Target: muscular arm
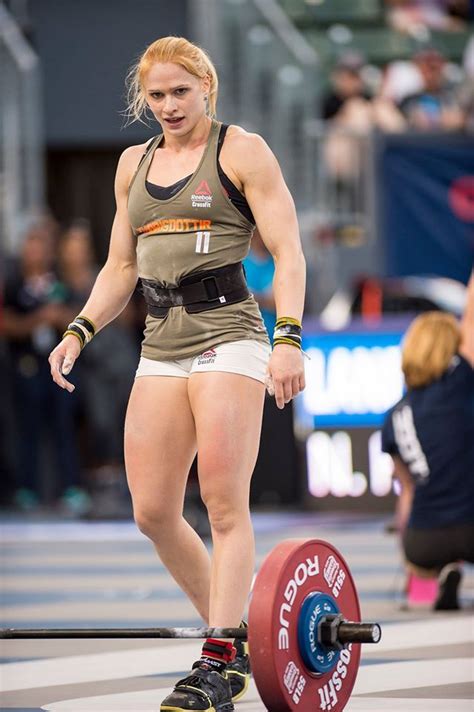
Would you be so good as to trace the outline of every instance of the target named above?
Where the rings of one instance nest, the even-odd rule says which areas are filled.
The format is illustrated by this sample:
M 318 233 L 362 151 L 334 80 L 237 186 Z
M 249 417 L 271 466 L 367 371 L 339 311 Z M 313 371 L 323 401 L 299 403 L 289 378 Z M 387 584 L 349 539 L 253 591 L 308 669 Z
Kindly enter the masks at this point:
M 117 208 L 112 230 L 108 257 L 96 280 L 90 296 L 81 313 L 92 319 L 98 331 L 120 314 L 127 304 L 135 288 L 137 280 L 137 269 L 135 245 L 127 214 L 127 196 L 129 183 L 143 150 L 142 146 L 134 146 L 123 152 L 118 165 L 115 183 L 115 191 Z M 68 335 L 56 347 L 50 355 L 49 360 L 53 380 L 62 388 L 72 392 L 75 386 L 63 377 L 69 374 L 80 352 L 80 345 L 76 336 Z
M 112 228 L 108 257 L 104 266 L 98 275 L 90 296 L 82 311 L 87 316 L 94 322 L 98 331 L 120 314 L 127 304 L 135 288 L 137 281 L 137 270 L 135 244 L 128 218 L 127 205 L 127 191 L 133 169 L 137 162 L 137 146 L 123 152 L 118 165 L 115 183 L 115 192 L 117 208 Z
M 305 291 L 305 263 L 300 240 L 296 212 L 293 200 L 284 180 L 276 158 L 263 140 L 258 135 L 244 134 L 234 138 L 235 148 L 234 152 L 236 171 L 241 181 L 246 198 L 251 208 L 263 241 L 274 259 L 275 271 L 273 286 L 277 316 L 289 316 L 301 320 L 303 311 Z
M 263 241 L 273 258 L 275 265 L 273 288 L 277 317 L 291 317 L 301 320 L 303 311 L 305 291 L 305 262 L 301 246 L 295 207 L 275 157 L 264 141 L 258 136 L 238 130 L 231 135 L 229 156 L 233 171 L 241 185 L 254 216 Z M 274 392 L 277 406 L 281 409 L 305 387 L 304 370 L 301 352 L 292 345 L 278 344 L 273 350 L 268 367 L 268 373 Z

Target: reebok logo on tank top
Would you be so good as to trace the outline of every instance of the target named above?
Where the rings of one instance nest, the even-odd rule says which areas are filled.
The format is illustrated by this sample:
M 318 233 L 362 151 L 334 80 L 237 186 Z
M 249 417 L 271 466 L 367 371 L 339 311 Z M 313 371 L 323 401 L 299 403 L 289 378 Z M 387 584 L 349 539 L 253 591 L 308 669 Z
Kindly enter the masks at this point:
M 203 179 L 195 190 L 191 196 L 191 203 L 192 207 L 203 208 L 212 208 L 212 198 L 213 200 L 212 192 L 206 180 Z

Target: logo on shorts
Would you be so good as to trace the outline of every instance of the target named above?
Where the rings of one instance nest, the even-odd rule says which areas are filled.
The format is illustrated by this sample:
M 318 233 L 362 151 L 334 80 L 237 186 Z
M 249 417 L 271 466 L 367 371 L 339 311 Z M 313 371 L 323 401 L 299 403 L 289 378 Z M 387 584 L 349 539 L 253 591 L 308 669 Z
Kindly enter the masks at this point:
M 213 200 L 212 192 L 206 180 L 202 180 L 198 186 L 194 191 L 191 198 L 192 207 L 205 208 L 212 208 L 212 198 Z
M 198 359 L 198 365 L 206 365 L 213 364 L 215 361 L 217 354 L 215 350 L 216 349 L 209 349 L 200 355 Z

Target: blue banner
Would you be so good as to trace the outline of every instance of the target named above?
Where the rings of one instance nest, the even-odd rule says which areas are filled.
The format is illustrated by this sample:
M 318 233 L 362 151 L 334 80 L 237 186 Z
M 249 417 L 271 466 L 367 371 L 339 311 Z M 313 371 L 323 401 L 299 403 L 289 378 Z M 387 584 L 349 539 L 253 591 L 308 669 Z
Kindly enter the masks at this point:
M 467 283 L 474 258 L 474 141 L 472 136 L 460 135 L 452 136 L 439 134 L 435 135 L 408 135 L 384 136 L 379 150 L 378 173 L 378 185 L 381 199 L 379 206 L 380 230 L 384 240 L 386 261 L 386 272 L 388 276 L 433 275 L 448 277 Z
M 305 362 L 306 388 L 296 402 L 296 416 L 301 425 L 308 427 L 380 427 L 387 410 L 402 397 L 404 386 L 403 375 L 401 371 L 401 352 L 400 345 L 405 328 L 401 328 L 399 323 L 394 329 L 389 319 L 384 319 L 376 329 L 360 327 L 337 332 L 313 331 L 309 328 L 303 332 L 303 348 L 309 357 Z

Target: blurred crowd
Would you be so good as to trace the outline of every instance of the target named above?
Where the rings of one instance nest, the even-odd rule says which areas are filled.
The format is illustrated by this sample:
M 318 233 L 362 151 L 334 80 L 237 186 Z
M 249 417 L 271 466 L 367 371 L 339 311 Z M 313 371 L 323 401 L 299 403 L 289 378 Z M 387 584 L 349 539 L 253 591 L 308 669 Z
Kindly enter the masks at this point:
M 467 23 L 472 17 L 472 5 L 471 0 L 385 0 L 388 22 L 394 30 L 412 35 L 416 37 L 425 37 L 427 29 L 443 31 L 457 31 L 465 29 Z
M 138 360 L 145 316 L 144 303 L 138 290 L 120 316 L 89 344 L 74 367 L 71 378 L 76 387 L 72 394 L 60 389 L 51 379 L 48 356 L 73 318 L 80 312 L 89 295 L 99 270 L 90 227 L 86 220 L 79 219 L 62 229 L 50 215 L 34 222 L 25 231 L 18 256 L 8 261 L 3 289 L 3 333 L 6 338 L 0 350 L 2 386 L 0 414 L 0 468 L 3 482 L 0 505 L 33 514 L 52 509 L 61 515 L 104 519 L 130 515 L 123 459 L 123 426 L 126 407 Z M 249 285 L 259 302 L 268 329 L 271 334 L 275 323 L 275 307 L 272 290 L 274 267 L 272 259 L 256 230 L 251 252 L 245 263 Z
M 331 84 L 322 100 L 321 115 L 329 128 L 325 148 L 325 157 L 329 173 L 333 179 L 348 180 L 357 176 L 360 170 L 361 153 L 358 149 L 362 139 L 374 130 L 389 132 L 474 132 L 474 34 L 466 47 L 462 67 L 452 63 L 435 47 L 424 45 L 414 53 L 411 59 L 391 62 L 381 71 L 367 64 L 364 57 L 358 51 L 349 51 L 342 54 L 332 70 Z
M 77 387 L 72 395 L 53 384 L 47 358 L 70 321 L 79 313 L 89 294 L 98 271 L 90 228 L 86 220 L 76 220 L 63 230 L 49 215 L 31 224 L 25 232 L 18 256 L 7 264 L 3 294 L 3 331 L 6 338 L 1 353 L 3 386 L 1 403 L 2 435 L 0 460 L 3 473 L 2 503 L 28 512 L 51 504 L 66 514 L 81 514 L 91 510 L 91 494 L 124 486 L 122 435 L 125 409 L 138 358 L 143 318 L 140 300 L 133 298 L 120 317 L 89 346 L 74 369 L 72 379 Z

